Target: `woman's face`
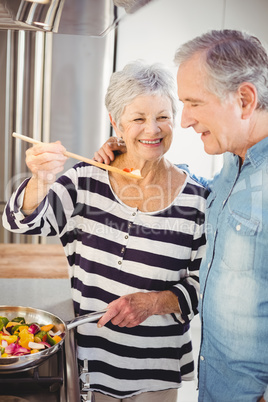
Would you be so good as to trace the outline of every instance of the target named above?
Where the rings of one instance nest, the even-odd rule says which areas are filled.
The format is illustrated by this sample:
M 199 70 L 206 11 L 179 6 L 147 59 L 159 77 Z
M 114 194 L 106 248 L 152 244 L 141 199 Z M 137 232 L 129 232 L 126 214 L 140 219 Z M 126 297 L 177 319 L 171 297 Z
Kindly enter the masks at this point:
M 174 124 L 171 101 L 167 96 L 155 95 L 143 95 L 135 98 L 132 103 L 126 106 L 122 115 L 120 127 L 118 127 L 113 123 L 117 135 L 123 138 L 127 147 L 128 155 L 139 160 L 149 161 L 153 161 L 163 156 L 169 149 L 172 141 Z

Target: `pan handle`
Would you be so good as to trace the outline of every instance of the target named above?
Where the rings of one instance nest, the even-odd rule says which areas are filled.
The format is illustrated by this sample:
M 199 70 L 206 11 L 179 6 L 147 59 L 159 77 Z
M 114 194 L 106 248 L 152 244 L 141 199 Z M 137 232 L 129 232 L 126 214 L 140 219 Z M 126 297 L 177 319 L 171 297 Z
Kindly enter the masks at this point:
M 102 317 L 104 314 L 108 309 L 104 309 L 97 312 L 90 313 L 82 316 L 79 316 L 68 322 L 66 324 L 68 330 L 72 329 L 78 326 L 86 323 L 95 321 Z

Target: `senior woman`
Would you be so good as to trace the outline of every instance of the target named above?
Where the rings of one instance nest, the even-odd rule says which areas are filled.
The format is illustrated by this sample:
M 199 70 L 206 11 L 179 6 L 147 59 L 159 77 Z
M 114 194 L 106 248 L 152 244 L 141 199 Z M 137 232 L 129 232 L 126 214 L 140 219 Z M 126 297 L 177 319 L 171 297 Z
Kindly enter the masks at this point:
M 26 162 L 33 175 L 21 185 L 11 198 L 5 210 L 4 225 L 7 229 L 20 233 L 59 236 L 68 259 L 75 312 L 80 315 L 109 307 L 98 323 L 90 323 L 79 326 L 77 330 L 77 345 L 79 364 L 87 360 L 90 377 L 90 388 L 96 401 L 134 401 L 177 402 L 177 390 L 181 385 L 182 380 L 191 380 L 195 377 L 189 323 L 197 311 L 199 286 L 198 272 L 205 245 L 204 228 L 204 214 L 206 193 L 202 186 L 192 180 L 185 171 L 179 169 L 163 157 L 171 145 L 177 105 L 176 85 L 170 72 L 159 65 L 147 66 L 140 62 L 134 62 L 112 75 L 106 98 L 106 104 L 111 122 L 117 136 L 123 139 L 127 145 L 127 152 L 118 156 L 111 164 L 121 169 L 133 167 L 141 171 L 142 179 L 134 179 L 80 162 L 52 183 L 56 173 L 62 170 L 65 161 L 64 148 L 59 142 L 43 145 L 37 145 L 27 150 Z

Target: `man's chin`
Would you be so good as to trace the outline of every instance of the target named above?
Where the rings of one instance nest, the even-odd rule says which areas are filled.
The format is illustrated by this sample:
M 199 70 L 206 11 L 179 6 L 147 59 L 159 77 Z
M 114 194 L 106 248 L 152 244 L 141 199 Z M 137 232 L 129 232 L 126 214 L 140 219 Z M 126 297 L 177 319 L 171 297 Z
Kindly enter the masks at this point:
M 219 152 L 219 150 L 218 150 L 214 147 L 204 143 L 204 150 L 207 154 L 212 155 L 218 155 L 222 153 L 223 152 Z

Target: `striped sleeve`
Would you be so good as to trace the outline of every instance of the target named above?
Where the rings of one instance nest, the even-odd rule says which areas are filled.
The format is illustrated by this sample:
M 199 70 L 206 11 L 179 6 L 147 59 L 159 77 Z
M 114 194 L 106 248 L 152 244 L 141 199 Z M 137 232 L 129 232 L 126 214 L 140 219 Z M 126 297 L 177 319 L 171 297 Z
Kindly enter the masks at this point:
M 199 284 L 199 270 L 202 259 L 205 253 L 205 247 L 206 243 L 205 234 L 205 210 L 206 200 L 208 193 L 201 185 L 196 183 L 195 180 L 189 179 L 189 183 L 184 193 L 188 197 L 187 203 L 190 207 L 186 214 L 183 210 L 181 216 L 187 215 L 186 217 L 191 223 L 191 253 L 186 272 L 184 277 L 179 282 L 170 289 L 178 298 L 181 314 L 175 314 L 174 316 L 182 323 L 189 323 L 198 312 Z

